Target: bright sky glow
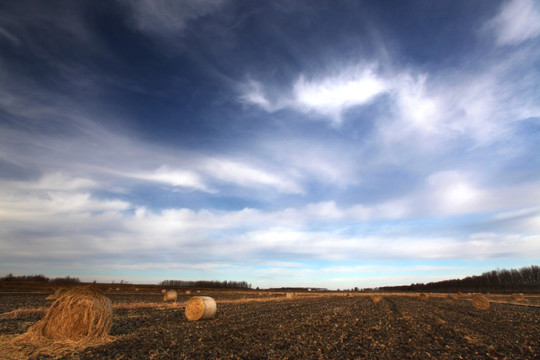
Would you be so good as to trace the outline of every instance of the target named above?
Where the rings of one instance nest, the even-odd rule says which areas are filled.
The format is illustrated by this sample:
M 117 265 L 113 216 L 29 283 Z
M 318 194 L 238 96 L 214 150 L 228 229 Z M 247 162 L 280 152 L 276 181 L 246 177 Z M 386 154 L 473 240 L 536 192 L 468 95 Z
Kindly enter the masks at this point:
M 460 277 L 504 267 L 513 268 L 540 263 L 540 4 L 534 0 L 405 2 L 401 1 L 286 1 L 252 2 L 228 0 L 182 1 L 165 0 L 48 2 L 26 0 L 3 2 L 0 6 L 0 273 L 43 274 L 53 277 L 71 275 L 87 280 L 153 283 L 166 279 L 247 281 L 258 287 L 293 286 L 345 288 L 406 284 Z

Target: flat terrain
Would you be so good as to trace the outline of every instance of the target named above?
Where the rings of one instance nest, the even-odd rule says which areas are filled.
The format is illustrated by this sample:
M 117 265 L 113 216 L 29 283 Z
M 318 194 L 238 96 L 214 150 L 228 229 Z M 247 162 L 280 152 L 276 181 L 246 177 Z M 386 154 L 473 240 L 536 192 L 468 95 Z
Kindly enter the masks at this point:
M 37 359 L 315 359 L 540 359 L 540 307 L 492 303 L 490 310 L 476 310 L 468 299 L 451 300 L 445 297 L 431 297 L 425 301 L 416 296 L 387 295 L 378 303 L 374 303 L 369 296 L 296 296 L 288 300 L 281 295 L 207 293 L 218 301 L 218 313 L 214 319 L 190 323 L 184 316 L 183 303 L 192 295 L 181 295 L 177 304 L 163 305 L 161 294 L 106 294 L 114 303 L 115 313 L 111 334 L 112 341 L 104 345 L 78 350 L 59 356 L 38 355 Z M 51 301 L 45 300 L 46 294 L 26 294 L 0 293 L 0 314 L 24 307 L 37 308 L 50 305 Z M 17 319 L 0 318 L 0 335 L 5 339 L 24 333 L 29 326 L 39 320 L 39 315 Z M 538 304 L 538 298 L 530 298 L 526 304 Z M 496 299 L 505 302 L 509 295 Z

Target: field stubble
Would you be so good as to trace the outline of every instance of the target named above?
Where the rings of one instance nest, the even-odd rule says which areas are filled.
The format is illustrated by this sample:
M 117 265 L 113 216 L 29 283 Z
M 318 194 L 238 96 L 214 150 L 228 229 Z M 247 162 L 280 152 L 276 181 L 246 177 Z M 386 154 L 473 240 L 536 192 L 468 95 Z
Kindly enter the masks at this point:
M 212 320 L 190 322 L 185 318 L 183 304 L 191 296 L 179 296 L 177 304 L 162 304 L 162 294 L 108 294 L 113 302 L 115 311 L 111 334 L 113 341 L 98 347 L 92 347 L 58 356 L 39 355 L 35 359 L 253 359 L 490 359 L 534 359 L 540 357 L 540 308 L 494 303 L 488 311 L 476 310 L 467 299 L 455 300 L 431 295 L 426 302 L 414 296 L 385 295 L 379 303 L 374 303 L 369 296 L 322 296 L 295 296 L 291 299 L 264 296 L 244 299 L 244 295 L 221 295 L 217 293 L 209 295 L 217 299 L 218 312 Z M 22 307 L 40 307 L 48 304 L 44 294 L 0 294 L 3 313 Z M 21 334 L 40 318 L 11 319 L 0 319 L 0 333 L 3 338 Z

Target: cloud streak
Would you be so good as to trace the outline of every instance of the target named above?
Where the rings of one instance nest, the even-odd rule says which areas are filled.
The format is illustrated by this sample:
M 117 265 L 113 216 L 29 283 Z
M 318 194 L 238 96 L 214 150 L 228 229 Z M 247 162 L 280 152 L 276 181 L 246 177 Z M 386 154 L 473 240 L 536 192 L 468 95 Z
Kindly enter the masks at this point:
M 486 26 L 495 32 L 497 44 L 501 46 L 512 45 L 518 45 L 528 40 L 536 38 L 540 35 L 540 10 L 537 5 L 531 0 L 512 0 L 506 2 L 501 8 L 499 14 L 489 21 Z
M 134 27 L 142 31 L 151 35 L 165 36 L 179 34 L 188 26 L 190 21 L 193 21 L 200 17 L 210 14 L 218 10 L 225 0 L 184 0 L 180 1 L 162 0 L 153 1 L 147 0 L 137 0 L 135 1 L 127 1 L 125 3 L 130 12 Z

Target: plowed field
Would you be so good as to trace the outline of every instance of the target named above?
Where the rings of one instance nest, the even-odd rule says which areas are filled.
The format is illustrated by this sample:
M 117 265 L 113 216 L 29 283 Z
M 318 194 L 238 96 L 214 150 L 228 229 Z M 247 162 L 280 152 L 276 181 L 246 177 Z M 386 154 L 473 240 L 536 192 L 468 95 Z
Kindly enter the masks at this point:
M 367 296 L 300 296 L 290 299 L 280 298 L 267 299 L 260 297 L 252 300 L 214 295 L 218 303 L 218 314 L 211 320 L 191 322 L 185 318 L 182 304 L 190 296 L 182 296 L 176 305 L 162 306 L 162 295 L 108 295 L 116 306 L 110 342 L 100 346 L 83 349 L 58 356 L 40 355 L 33 357 L 40 359 L 253 359 L 540 359 L 540 308 L 507 304 L 492 303 L 490 309 L 485 311 L 475 309 L 469 300 L 452 300 L 445 298 L 430 298 L 425 301 L 409 296 L 385 296 L 381 302 L 375 303 Z M 50 305 L 43 294 L 0 294 L 0 313 L 23 307 L 37 307 Z M 22 333 L 39 318 L 0 319 L 0 334 L 4 339 Z M 140 305 L 129 308 L 130 303 L 148 303 Z

